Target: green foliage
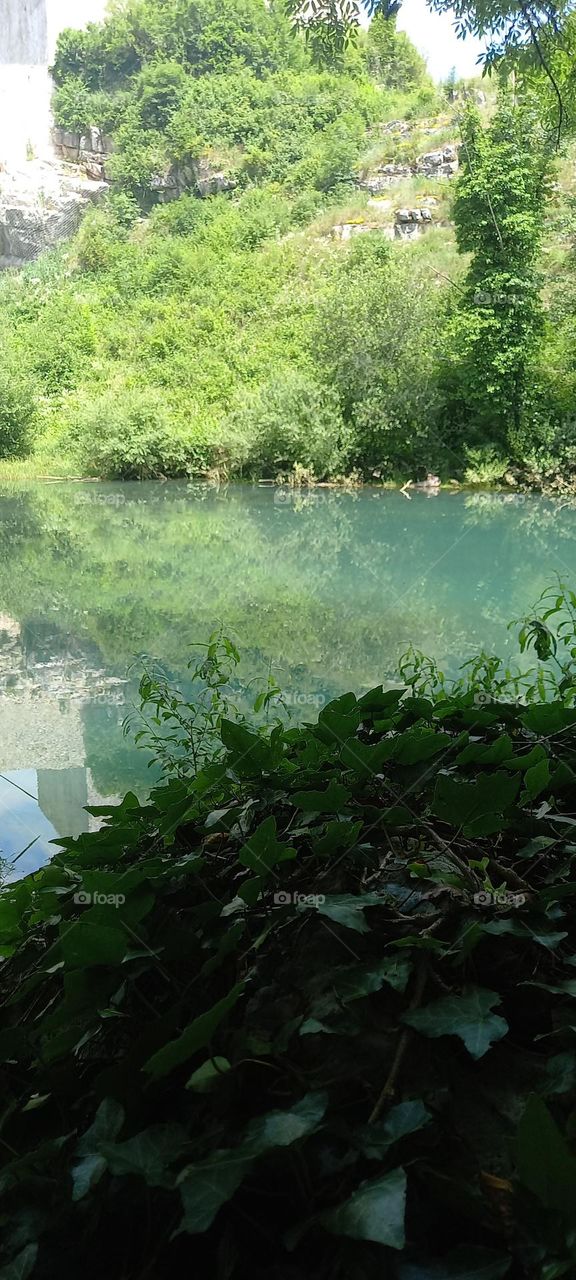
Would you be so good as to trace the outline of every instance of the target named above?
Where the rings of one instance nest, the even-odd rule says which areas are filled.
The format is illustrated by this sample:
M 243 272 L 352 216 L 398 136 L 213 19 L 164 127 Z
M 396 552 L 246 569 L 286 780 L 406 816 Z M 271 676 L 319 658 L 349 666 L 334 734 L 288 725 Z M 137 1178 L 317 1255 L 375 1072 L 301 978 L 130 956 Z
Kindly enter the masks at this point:
M 89 123 L 97 123 L 93 110 L 93 97 L 81 76 L 68 76 L 64 82 L 56 89 L 53 99 L 53 110 L 56 121 L 64 129 L 74 132 L 82 133 Z
M 381 12 L 373 18 L 368 32 L 367 43 L 367 58 L 369 70 L 374 79 L 385 87 L 406 92 L 427 87 L 430 83 L 424 58 L 418 52 L 405 33 L 396 30 L 396 16 L 385 17 Z
M 53 73 L 59 86 L 71 75 L 81 76 L 91 90 L 108 89 L 122 85 L 144 67 L 163 62 L 177 62 L 199 75 L 213 74 L 234 62 L 250 66 L 260 75 L 298 57 L 288 37 L 288 27 L 280 13 L 267 8 L 261 0 L 228 0 L 224 10 L 215 0 L 167 0 L 159 6 L 154 0 L 129 0 L 126 4 L 116 7 L 104 22 L 90 25 L 82 32 L 67 30 L 59 37 Z
M 121 198 L 124 202 L 120 209 L 120 217 L 115 216 L 115 207 L 110 200 L 105 207 L 90 210 L 85 217 L 79 230 L 75 243 L 75 250 L 80 268 L 86 273 L 96 275 L 108 271 L 119 263 L 122 251 L 122 246 L 126 238 L 124 234 L 125 220 L 128 216 L 128 210 L 133 208 L 131 196 L 125 192 L 118 192 L 111 198 L 115 201 Z
M 436 363 L 442 342 L 444 320 L 436 283 L 416 259 L 398 255 L 378 233 L 360 237 L 343 261 L 322 308 L 314 341 L 327 377 L 339 392 L 344 417 L 352 431 L 351 461 L 366 474 L 379 467 L 386 475 L 429 468 L 440 452 L 436 428 L 439 404 L 436 382 Z
M 26 456 L 32 446 L 36 414 L 35 391 L 32 381 L 17 369 L 8 364 L 3 366 L 0 376 L 0 458 L 14 458 Z
M 447 409 L 455 447 L 459 447 L 465 429 L 469 443 L 489 442 L 506 453 L 511 430 L 518 430 L 533 406 L 532 384 L 535 358 L 543 326 L 536 261 L 544 224 L 544 208 L 551 158 L 548 140 L 541 134 L 535 104 L 513 104 L 504 95 L 488 129 L 483 129 L 476 109 L 469 109 L 465 118 L 461 153 L 462 170 L 457 183 L 454 212 L 459 249 L 472 255 L 463 295 L 454 317 L 450 358 L 445 375 Z
M 190 451 L 186 443 L 171 427 L 170 417 L 164 398 L 157 392 L 150 390 L 123 389 L 108 392 L 88 403 L 80 410 L 72 432 L 72 442 L 82 467 L 89 474 L 124 480 L 155 478 L 170 475 L 186 474 L 190 461 Z
M 194 675 L 204 686 L 188 705 L 151 671 L 142 678 L 143 711 L 164 751 L 165 778 L 143 805 L 131 793 L 118 805 L 98 810 L 102 828 L 66 841 L 48 867 L 0 892 L 0 1042 L 3 1046 L 5 1107 L 0 1168 L 7 1221 L 0 1252 L 6 1274 L 101 1277 L 103 1256 L 111 1279 L 195 1268 L 218 1275 L 225 1240 L 229 1280 L 292 1272 L 300 1278 L 398 1275 L 403 1280 L 520 1276 L 529 1257 L 532 1280 L 570 1275 L 574 1267 L 573 1206 L 576 1171 L 573 1122 L 576 1069 L 571 1007 L 574 990 L 574 709 L 558 698 L 528 707 L 508 697 L 484 699 L 482 683 L 423 697 L 413 684 L 346 695 L 323 707 L 316 724 L 285 725 L 273 691 L 268 726 L 237 717 L 225 704 L 237 662 L 236 649 L 221 632 L 212 636 Z M 575 646 L 576 606 L 569 592 L 570 621 L 561 633 Z
M 144 67 L 135 83 L 136 93 L 141 123 L 144 129 L 164 130 L 169 123 L 180 102 L 186 83 L 186 75 L 182 66 L 177 62 L 157 63 Z
M 338 397 L 329 387 L 322 386 L 308 376 L 295 370 L 287 369 L 278 373 L 245 400 L 230 416 L 230 425 L 247 443 L 247 468 L 255 474 L 273 478 L 282 473 L 290 473 L 297 464 L 305 467 L 319 480 L 338 474 L 346 465 L 349 439 L 339 410 Z

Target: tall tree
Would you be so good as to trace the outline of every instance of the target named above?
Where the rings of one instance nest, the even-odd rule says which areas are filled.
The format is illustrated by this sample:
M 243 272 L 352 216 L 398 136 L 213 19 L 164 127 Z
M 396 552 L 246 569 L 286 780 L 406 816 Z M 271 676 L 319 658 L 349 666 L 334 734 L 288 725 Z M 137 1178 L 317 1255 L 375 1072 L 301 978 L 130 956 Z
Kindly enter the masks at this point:
M 453 206 L 459 249 L 472 257 L 454 323 L 451 356 L 446 372 L 449 418 L 461 439 L 489 441 L 506 449 L 510 431 L 519 426 L 531 399 L 531 366 L 543 325 L 537 264 L 543 226 L 545 201 L 553 154 L 550 139 L 539 120 L 538 104 L 530 101 L 518 105 L 503 93 L 489 128 L 483 128 L 476 108 L 467 108 L 463 122 L 462 165 Z

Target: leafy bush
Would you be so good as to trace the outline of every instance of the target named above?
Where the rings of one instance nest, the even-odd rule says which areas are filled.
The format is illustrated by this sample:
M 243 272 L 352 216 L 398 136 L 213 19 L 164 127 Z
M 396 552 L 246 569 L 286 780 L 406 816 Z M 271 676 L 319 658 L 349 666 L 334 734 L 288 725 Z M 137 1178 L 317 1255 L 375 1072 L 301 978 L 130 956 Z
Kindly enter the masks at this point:
M 106 393 L 81 408 L 71 434 L 79 459 L 87 474 L 94 474 L 107 479 L 145 479 L 186 474 L 190 461 L 191 449 L 173 427 L 165 401 L 159 392 L 149 389 Z
M 82 133 L 89 124 L 96 122 L 92 118 L 92 95 L 82 79 L 76 76 L 69 76 L 55 92 L 53 100 L 54 117 L 57 124 L 66 130 Z
M 123 219 L 131 207 L 131 197 L 125 192 L 119 192 L 110 197 L 106 207 L 90 210 L 84 217 L 75 242 L 75 250 L 78 264 L 83 271 L 92 274 L 98 274 L 110 270 L 118 261 L 125 239 Z M 123 218 L 115 216 L 115 206 L 112 201 L 124 200 L 124 204 L 116 207 L 123 209 Z
M 388 475 L 429 468 L 443 450 L 436 431 L 440 400 L 437 383 L 437 358 L 441 349 L 444 314 L 443 299 L 429 273 L 419 266 L 417 256 L 398 255 L 378 231 L 358 238 L 342 264 L 322 306 L 314 339 L 314 349 L 325 377 L 339 392 L 343 415 L 352 432 L 351 462 L 368 474 L 376 467 Z
M 427 698 L 412 684 L 341 697 L 323 708 L 315 725 L 249 724 L 227 710 L 225 696 L 235 675 L 236 651 L 213 636 L 195 673 L 207 688 L 187 705 L 169 683 L 146 671 L 141 686 L 144 715 L 166 731 L 168 774 L 144 805 L 132 793 L 106 811 L 102 829 L 65 841 L 50 865 L 0 894 L 1 1024 L 7 1105 L 0 1158 L 6 1219 L 0 1250 L 7 1275 L 101 1278 L 103 1257 L 110 1280 L 189 1271 L 244 1280 L 280 1275 L 305 1280 L 482 1278 L 569 1276 L 576 1263 L 574 1240 L 576 1058 L 572 1026 L 574 921 L 573 767 L 576 710 L 562 699 L 527 706 L 495 693 L 483 680 Z M 263 688 L 257 706 L 274 714 L 278 690 Z M 170 766 L 170 741 L 187 743 L 188 754 Z M 572 648 L 576 639 L 576 596 L 569 592 Z
M 465 453 L 467 466 L 464 475 L 467 483 L 475 485 L 492 485 L 502 481 L 510 465 L 509 459 L 504 457 L 494 448 L 487 444 L 479 448 L 467 448 Z
M 531 100 L 518 103 L 502 93 L 496 113 L 485 131 L 477 111 L 469 107 L 464 122 L 463 162 L 453 205 L 459 249 L 471 254 L 471 261 L 450 337 L 450 357 L 445 370 L 446 412 L 456 435 L 464 432 L 474 445 L 493 440 L 503 453 L 507 451 L 510 430 L 518 430 L 533 408 L 533 369 L 543 329 L 543 319 L 536 262 L 544 225 L 544 211 L 552 158 L 550 138 L 538 122 L 537 104 Z
M 295 370 L 285 370 L 247 396 L 238 409 L 230 415 L 229 422 L 248 443 L 247 465 L 253 473 L 273 477 L 283 472 L 289 472 L 298 464 L 310 469 L 319 480 L 338 473 L 345 464 L 348 444 L 347 435 L 339 410 L 337 398 L 329 388 L 322 386 L 303 373 Z
M 185 71 L 178 62 L 157 63 L 144 67 L 134 84 L 143 129 L 162 130 L 166 128 L 182 99 L 187 82 Z
M 0 376 L 0 458 L 5 459 L 23 457 L 30 451 L 33 440 L 33 431 L 36 414 L 36 399 L 33 384 L 24 374 L 8 364 L 3 366 Z

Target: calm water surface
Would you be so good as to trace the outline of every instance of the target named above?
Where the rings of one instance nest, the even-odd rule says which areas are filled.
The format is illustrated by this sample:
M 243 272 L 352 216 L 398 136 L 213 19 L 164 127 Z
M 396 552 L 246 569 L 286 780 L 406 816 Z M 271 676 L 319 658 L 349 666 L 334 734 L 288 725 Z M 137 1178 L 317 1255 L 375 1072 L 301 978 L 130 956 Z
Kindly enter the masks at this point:
M 151 782 L 147 758 L 122 734 L 122 722 L 136 700 L 140 654 L 159 657 L 176 680 L 184 680 L 191 646 L 221 620 L 244 654 L 238 698 L 253 676 L 266 676 L 270 662 L 296 713 L 310 714 L 328 698 L 353 687 L 356 692 L 393 677 L 398 657 L 411 640 L 450 669 L 481 647 L 500 653 L 516 651 L 506 623 L 529 607 L 556 574 L 572 579 L 576 562 L 576 509 L 550 500 L 483 493 L 414 494 L 410 501 L 397 492 L 367 489 L 351 494 L 316 489 L 307 496 L 268 487 L 233 486 L 222 491 L 195 484 L 65 484 L 0 487 L 0 803 L 3 821 L 0 855 L 11 863 L 10 877 L 26 873 L 46 860 L 56 834 L 77 834 L 90 824 L 84 806 L 133 788 L 143 796 Z

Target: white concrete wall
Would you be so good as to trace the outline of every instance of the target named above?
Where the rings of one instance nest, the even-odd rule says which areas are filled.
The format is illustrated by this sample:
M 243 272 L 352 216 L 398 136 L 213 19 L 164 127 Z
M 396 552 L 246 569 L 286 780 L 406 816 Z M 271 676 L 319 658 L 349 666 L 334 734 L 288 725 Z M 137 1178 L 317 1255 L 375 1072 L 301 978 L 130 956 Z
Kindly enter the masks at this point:
M 12 169 L 24 163 L 31 152 L 40 159 L 51 157 L 50 132 L 51 125 L 50 104 L 52 86 L 48 69 L 53 61 L 58 34 L 68 26 L 81 28 L 91 21 L 98 21 L 104 16 L 107 6 L 106 0 L 0 0 L 0 163 Z

